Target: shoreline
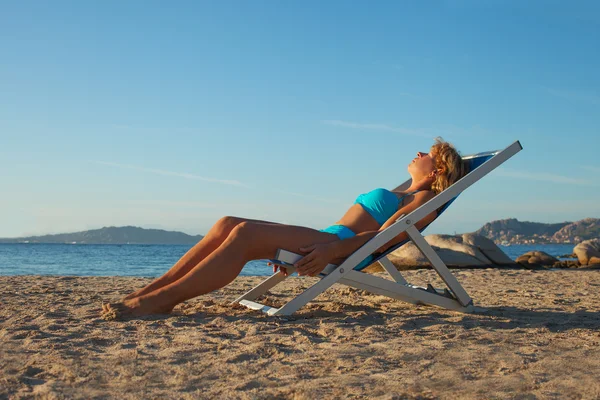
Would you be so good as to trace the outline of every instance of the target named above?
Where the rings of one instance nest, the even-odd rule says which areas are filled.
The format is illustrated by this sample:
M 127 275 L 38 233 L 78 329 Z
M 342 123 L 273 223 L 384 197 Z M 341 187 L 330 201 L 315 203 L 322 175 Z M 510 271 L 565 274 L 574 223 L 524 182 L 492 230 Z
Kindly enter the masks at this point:
M 113 301 L 151 280 L 133 277 L 0 276 L 0 369 L 0 398 L 63 397 L 87 398 L 97 396 L 132 398 L 160 397 L 261 399 L 266 398 L 433 398 L 448 399 L 511 398 L 529 395 L 546 398 L 592 398 L 600 396 L 600 299 L 595 294 L 600 287 L 600 270 L 554 271 L 517 269 L 502 270 L 492 268 L 480 270 L 464 269 L 452 271 L 479 306 L 488 309 L 485 313 L 463 314 L 432 307 L 412 305 L 338 285 L 330 289 L 291 318 L 275 318 L 228 303 L 264 277 L 240 277 L 224 289 L 179 305 L 171 315 L 153 316 L 127 321 L 105 321 L 92 313 L 104 301 Z M 289 278 L 267 300 L 277 305 L 302 290 L 315 278 Z M 410 282 L 421 285 L 429 281 L 438 286 L 431 270 L 414 270 L 403 273 Z
M 485 270 L 492 269 L 501 271 L 516 270 L 516 271 L 525 270 L 550 271 L 548 272 L 561 271 L 575 271 L 596 270 L 600 270 L 600 265 L 596 264 L 573 267 L 563 267 L 543 266 L 535 264 L 527 265 L 514 262 L 514 264 L 498 265 L 483 265 L 466 267 L 449 265 L 447 268 L 453 271 L 470 270 Z M 136 275 L 84 275 L 62 274 L 58 273 L 54 274 L 4 274 L 0 273 L 0 277 L 43 277 L 66 278 L 104 278 L 145 279 L 152 280 L 161 275 L 146 276 Z M 398 270 L 403 273 L 410 271 L 433 271 L 432 266 L 424 266 L 418 265 L 412 266 L 402 265 Z M 365 268 L 364 272 L 371 273 L 383 273 L 383 268 L 375 264 Z M 265 278 L 271 276 L 272 272 L 262 275 L 239 274 L 238 278 Z

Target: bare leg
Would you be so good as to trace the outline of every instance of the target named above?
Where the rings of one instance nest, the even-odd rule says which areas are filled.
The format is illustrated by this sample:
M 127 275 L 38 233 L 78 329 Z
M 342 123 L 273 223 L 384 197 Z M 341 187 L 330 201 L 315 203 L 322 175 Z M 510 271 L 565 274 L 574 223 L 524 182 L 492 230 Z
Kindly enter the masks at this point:
M 171 269 L 145 287 L 126 296 L 123 300 L 127 300 L 136 297 L 144 295 L 176 281 L 185 275 L 201 261 L 221 245 L 235 227 L 242 222 L 254 222 L 268 224 L 275 224 L 270 222 L 246 219 L 227 216 L 222 218 L 209 230 L 208 234 L 185 254 Z
M 303 227 L 249 222 L 244 222 L 237 225 L 222 244 L 201 261 L 183 277 L 150 293 L 110 306 L 110 308 L 122 315 L 137 316 L 168 312 L 177 304 L 194 297 L 219 289 L 234 280 L 246 262 L 254 259 L 273 258 L 278 248 L 296 252 L 302 247 L 317 243 L 326 243 L 338 240 L 335 235 Z

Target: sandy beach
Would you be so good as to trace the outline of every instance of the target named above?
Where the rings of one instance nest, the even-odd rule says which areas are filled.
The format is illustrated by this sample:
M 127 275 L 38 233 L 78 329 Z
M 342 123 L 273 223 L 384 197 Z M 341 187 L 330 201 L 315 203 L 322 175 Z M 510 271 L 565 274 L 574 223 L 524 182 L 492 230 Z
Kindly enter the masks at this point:
M 415 306 L 338 285 L 290 318 L 273 318 L 228 303 L 263 277 L 241 277 L 225 289 L 178 306 L 172 315 L 148 317 L 129 321 L 104 321 L 94 311 L 105 301 L 115 300 L 150 281 L 144 278 L 0 276 L 0 398 L 195 398 L 272 399 L 364 398 L 387 399 L 484 399 L 592 399 L 600 397 L 600 270 L 560 270 L 483 269 L 453 271 L 479 306 L 488 309 L 484 313 L 462 314 L 425 306 Z M 290 278 L 267 300 L 276 305 L 308 284 L 309 279 Z M 405 276 L 413 283 L 436 282 L 430 270 L 406 271 Z

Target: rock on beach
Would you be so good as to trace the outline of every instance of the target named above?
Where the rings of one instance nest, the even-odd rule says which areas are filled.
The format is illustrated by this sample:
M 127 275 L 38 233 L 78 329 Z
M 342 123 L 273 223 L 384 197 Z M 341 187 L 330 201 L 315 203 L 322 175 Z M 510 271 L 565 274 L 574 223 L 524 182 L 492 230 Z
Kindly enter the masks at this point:
M 582 242 L 576 245 L 574 249 L 574 252 L 578 259 L 581 265 L 587 265 L 600 264 L 600 239 L 591 239 Z
M 515 262 L 509 257 L 491 240 L 473 233 L 458 235 L 447 235 L 435 234 L 425 236 L 425 240 L 431 245 L 447 266 L 457 268 L 462 268 L 486 266 L 514 266 Z M 430 265 L 429 261 L 419 250 L 414 243 L 410 242 L 388 255 L 391 262 L 400 270 L 405 270 L 425 267 Z

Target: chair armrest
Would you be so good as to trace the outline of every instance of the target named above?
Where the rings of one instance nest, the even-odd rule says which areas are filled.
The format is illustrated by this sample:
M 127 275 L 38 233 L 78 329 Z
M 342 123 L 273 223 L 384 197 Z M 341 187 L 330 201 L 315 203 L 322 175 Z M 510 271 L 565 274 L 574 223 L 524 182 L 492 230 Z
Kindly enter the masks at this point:
M 287 268 L 293 272 L 297 269 L 292 265 L 303 257 L 302 255 L 285 250 L 279 248 L 276 253 L 275 259 L 271 260 L 274 263 L 283 265 Z M 326 275 L 339 266 L 332 264 L 328 264 L 321 273 Z

